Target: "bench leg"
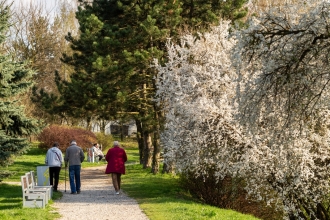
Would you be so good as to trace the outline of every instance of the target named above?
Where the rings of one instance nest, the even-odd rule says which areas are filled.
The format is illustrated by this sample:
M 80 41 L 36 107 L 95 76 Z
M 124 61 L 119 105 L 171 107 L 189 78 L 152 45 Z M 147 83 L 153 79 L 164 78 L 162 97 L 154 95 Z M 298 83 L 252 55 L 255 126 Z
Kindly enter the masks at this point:
M 27 200 L 28 199 L 23 199 L 23 207 L 34 208 L 45 208 L 45 202 L 43 199 L 37 200 L 39 199 Z

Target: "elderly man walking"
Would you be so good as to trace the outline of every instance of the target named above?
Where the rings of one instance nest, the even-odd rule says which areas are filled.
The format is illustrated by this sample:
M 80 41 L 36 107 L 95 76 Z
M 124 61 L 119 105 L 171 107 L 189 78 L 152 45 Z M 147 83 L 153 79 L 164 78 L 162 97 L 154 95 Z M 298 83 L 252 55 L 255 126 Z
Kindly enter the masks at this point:
M 69 174 L 70 184 L 71 194 L 73 194 L 80 193 L 81 183 L 80 177 L 81 165 L 85 158 L 83 151 L 77 144 L 75 140 L 73 140 L 68 148 L 67 148 L 64 160 L 65 160 L 65 168 L 67 168 L 68 163 L 69 165 Z

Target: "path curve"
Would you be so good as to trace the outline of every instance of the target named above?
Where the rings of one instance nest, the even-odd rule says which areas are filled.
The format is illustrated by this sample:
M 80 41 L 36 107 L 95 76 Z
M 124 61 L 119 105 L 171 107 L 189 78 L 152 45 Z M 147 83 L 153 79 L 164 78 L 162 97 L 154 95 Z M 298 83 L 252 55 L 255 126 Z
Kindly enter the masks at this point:
M 142 211 L 135 200 L 129 197 L 123 192 L 119 195 L 115 195 L 115 191 L 111 181 L 110 175 L 104 174 L 105 166 L 84 168 L 81 171 L 81 193 L 71 195 L 70 186 L 67 172 L 66 188 L 65 186 L 65 182 L 61 182 L 58 187 L 59 191 L 63 192 L 63 198 L 54 201 L 53 207 L 55 207 L 62 217 L 59 219 L 64 220 L 88 220 L 92 219 L 103 220 L 148 220 L 147 216 Z M 60 172 L 65 172 L 64 167 Z

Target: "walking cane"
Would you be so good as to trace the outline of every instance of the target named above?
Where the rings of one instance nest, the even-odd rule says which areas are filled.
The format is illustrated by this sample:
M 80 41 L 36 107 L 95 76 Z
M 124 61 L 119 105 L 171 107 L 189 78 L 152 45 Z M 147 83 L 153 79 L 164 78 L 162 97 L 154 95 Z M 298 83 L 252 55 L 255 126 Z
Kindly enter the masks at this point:
M 65 167 L 65 193 L 66 191 L 66 173 L 67 167 Z

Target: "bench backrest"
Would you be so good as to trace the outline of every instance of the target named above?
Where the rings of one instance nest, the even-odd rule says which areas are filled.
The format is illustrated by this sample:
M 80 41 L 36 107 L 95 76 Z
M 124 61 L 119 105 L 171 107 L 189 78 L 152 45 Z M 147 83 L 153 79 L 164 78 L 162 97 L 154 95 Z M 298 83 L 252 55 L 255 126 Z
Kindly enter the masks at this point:
M 94 154 L 93 155 L 94 151 L 94 147 L 90 147 L 92 148 L 87 148 L 88 157 L 89 156 L 93 156 Z
M 28 189 L 28 184 L 27 177 L 25 176 L 21 176 L 21 181 L 22 189 L 23 197 L 27 191 L 29 188 Z
M 25 174 L 27 181 L 27 185 L 29 189 L 33 189 L 34 187 L 34 185 L 32 177 L 30 172 L 28 172 Z
M 88 162 L 93 162 L 94 163 L 95 162 L 95 158 L 96 156 L 94 152 L 94 147 L 90 147 L 92 148 L 87 148 L 87 158 Z
M 33 186 L 36 186 L 37 185 L 36 182 L 34 171 L 30 171 L 31 181 Z

